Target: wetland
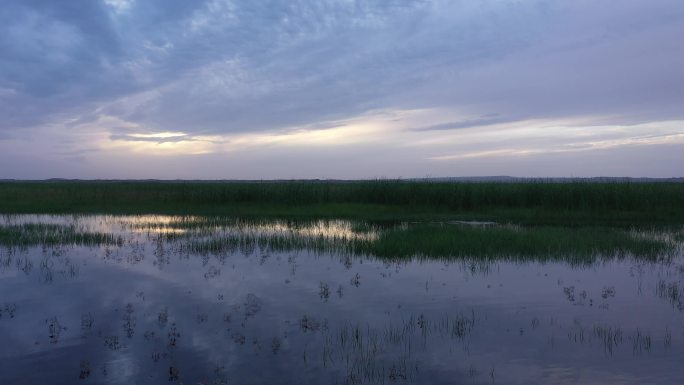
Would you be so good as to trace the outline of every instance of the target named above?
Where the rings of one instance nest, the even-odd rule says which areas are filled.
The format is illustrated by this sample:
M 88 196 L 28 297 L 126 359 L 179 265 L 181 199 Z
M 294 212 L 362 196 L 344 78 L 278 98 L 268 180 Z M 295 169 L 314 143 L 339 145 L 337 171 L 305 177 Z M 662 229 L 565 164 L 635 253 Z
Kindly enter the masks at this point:
M 525 183 L 447 183 L 381 181 L 200 182 L 54 181 L 49 182 L 0 182 L 0 384 L 12 384 L 470 384 L 673 384 L 681 380 L 684 346 L 684 183 L 597 183 L 541 181 Z
M 462 384 L 674 384 L 681 378 L 684 355 L 684 227 L 674 224 L 666 226 L 573 226 L 529 225 L 483 221 L 319 219 L 152 214 L 4 214 L 0 221 L 0 383 L 101 384 Z

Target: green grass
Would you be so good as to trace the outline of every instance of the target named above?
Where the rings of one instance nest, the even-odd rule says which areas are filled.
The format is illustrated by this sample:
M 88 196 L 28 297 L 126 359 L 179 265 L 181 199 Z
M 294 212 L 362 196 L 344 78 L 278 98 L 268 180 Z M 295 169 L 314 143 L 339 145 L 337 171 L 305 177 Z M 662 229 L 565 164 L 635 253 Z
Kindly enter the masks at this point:
M 107 244 L 119 244 L 120 240 L 113 236 L 108 234 L 85 232 L 73 226 L 56 225 L 46 224 L 20 224 L 22 225 L 0 226 L 0 245 L 11 247 L 23 247 L 40 245 L 44 246 L 67 245 L 65 244 L 76 245 L 93 246 Z
M 548 227 L 520 228 L 508 226 L 483 227 L 475 226 L 428 225 L 411 227 L 407 230 L 396 229 L 381 233 L 378 240 L 364 245 L 364 249 L 376 256 L 389 257 L 421 256 L 426 257 L 472 257 L 485 256 L 530 259 L 539 260 L 574 257 L 581 259 L 599 256 L 620 257 L 631 255 L 641 258 L 656 259 L 675 251 L 675 244 L 628 231 L 604 227 L 572 228 Z
M 171 236 L 180 241 L 181 249 L 187 252 L 221 254 L 237 252 L 251 253 L 257 251 L 285 251 L 304 250 L 342 254 L 366 255 L 388 259 L 404 259 L 416 257 L 453 259 L 458 258 L 500 259 L 525 261 L 529 260 L 540 261 L 564 260 L 576 263 L 593 262 L 597 257 L 619 258 L 630 256 L 650 260 L 657 260 L 671 256 L 677 249 L 676 243 L 657 238 L 651 234 L 605 227 L 579 228 L 539 227 L 526 228 L 511 226 L 485 226 L 418 224 L 381 230 L 377 239 L 345 239 L 321 236 L 305 237 L 290 233 L 270 234 L 248 233 L 236 233 L 204 239 L 187 239 L 183 236 Z
M 657 224 L 684 224 L 684 183 L 592 183 L 584 182 L 562 183 L 541 182 L 519 183 L 467 183 L 384 181 L 358 181 L 354 182 L 244 182 L 232 183 L 208 182 L 0 182 L 0 213 L 90 213 L 141 214 L 145 213 L 219 215 L 251 217 L 306 218 L 337 218 L 375 220 L 443 219 L 487 220 L 525 224 L 613 225 L 632 226 L 640 223 Z
M 236 252 L 244 253 L 305 250 L 336 255 L 364 255 L 393 260 L 410 259 L 415 257 L 452 259 L 457 258 L 498 259 L 528 261 L 566 260 L 574 263 L 593 262 L 598 257 L 623 257 L 630 256 L 653 261 L 671 257 L 682 242 L 681 231 L 654 229 L 648 231 L 610 227 L 582 227 L 491 225 L 471 225 L 440 223 L 387 223 L 353 222 L 334 220 L 268 220 L 261 218 L 251 220 L 227 217 L 177 217 L 170 221 L 137 223 L 134 219 L 129 222 L 131 229 L 156 231 L 183 253 L 227 255 Z M 88 231 L 82 226 L 31 223 L 0 226 L 0 245 L 11 247 L 21 246 L 88 245 L 123 245 L 124 239 L 110 234 Z M 180 228 L 183 232 L 169 231 Z

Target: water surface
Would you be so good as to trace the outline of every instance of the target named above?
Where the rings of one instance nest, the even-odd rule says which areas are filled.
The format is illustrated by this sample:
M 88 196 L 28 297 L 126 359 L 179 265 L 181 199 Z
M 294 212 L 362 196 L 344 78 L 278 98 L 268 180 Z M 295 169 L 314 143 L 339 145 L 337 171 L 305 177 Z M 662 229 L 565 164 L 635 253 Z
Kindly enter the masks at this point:
M 540 262 L 538 258 L 381 258 L 336 247 L 305 247 L 320 244 L 342 245 L 355 240 L 374 241 L 384 227 L 344 221 L 247 221 L 165 216 L 65 216 L 25 215 L 1 217 L 1 227 L 47 224 L 46 228 L 31 228 L 40 238 L 55 230 L 108 235 L 95 241 L 43 242 L 0 245 L 0 384 L 267 384 L 678 384 L 684 375 L 684 261 L 681 245 L 672 254 L 655 258 L 598 256 L 580 263 L 573 259 Z M 292 248 L 240 240 L 282 235 L 299 240 Z M 212 239 L 231 239 L 230 248 L 200 248 L 188 246 Z

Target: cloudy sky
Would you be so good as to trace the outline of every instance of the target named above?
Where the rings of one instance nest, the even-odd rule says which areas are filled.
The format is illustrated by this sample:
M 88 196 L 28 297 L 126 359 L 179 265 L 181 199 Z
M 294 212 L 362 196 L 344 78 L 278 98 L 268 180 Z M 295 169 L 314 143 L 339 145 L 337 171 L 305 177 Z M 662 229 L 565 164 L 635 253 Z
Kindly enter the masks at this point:
M 188 178 L 192 179 L 347 178 L 501 175 L 526 176 L 684 176 L 684 0 L 217 0 L 197 1 L 145 0 L 4 0 L 0 12 L 0 178 Z

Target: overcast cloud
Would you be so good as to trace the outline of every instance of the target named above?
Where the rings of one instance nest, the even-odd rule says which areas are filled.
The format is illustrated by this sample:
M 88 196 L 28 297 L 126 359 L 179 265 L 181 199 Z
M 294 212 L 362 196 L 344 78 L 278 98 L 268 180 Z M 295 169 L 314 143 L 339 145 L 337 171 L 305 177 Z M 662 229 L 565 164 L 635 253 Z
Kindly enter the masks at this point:
M 254 1 L 222 0 L 192 1 L 148 0 L 5 0 L 0 13 L 0 178 L 264 178 L 313 177 L 345 178 L 486 175 L 549 176 L 682 176 L 684 147 L 684 3 L 680 0 L 462 0 L 274 0 Z

